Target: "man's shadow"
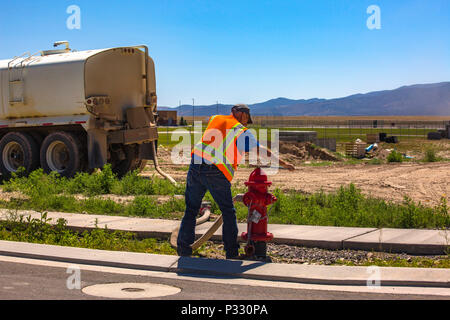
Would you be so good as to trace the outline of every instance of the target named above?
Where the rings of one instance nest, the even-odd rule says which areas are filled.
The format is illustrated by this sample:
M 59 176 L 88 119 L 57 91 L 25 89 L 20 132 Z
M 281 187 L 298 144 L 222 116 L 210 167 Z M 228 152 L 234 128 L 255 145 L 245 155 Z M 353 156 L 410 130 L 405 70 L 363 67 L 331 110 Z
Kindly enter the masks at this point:
M 186 257 L 179 257 L 178 261 L 171 267 L 179 275 L 186 275 L 202 277 L 203 276 L 213 276 L 216 278 L 234 278 L 241 277 L 244 272 L 260 267 L 266 264 L 266 262 L 247 260 L 232 260 L 210 259 Z

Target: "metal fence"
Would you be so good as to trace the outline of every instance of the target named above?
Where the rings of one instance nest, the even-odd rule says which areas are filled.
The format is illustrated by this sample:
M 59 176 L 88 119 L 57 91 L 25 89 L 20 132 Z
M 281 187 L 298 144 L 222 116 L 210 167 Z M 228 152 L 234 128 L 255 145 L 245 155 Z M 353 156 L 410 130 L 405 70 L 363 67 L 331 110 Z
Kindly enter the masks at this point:
M 401 139 L 410 138 L 426 139 L 429 132 L 435 132 L 438 130 L 446 130 L 446 125 L 450 125 L 450 118 L 442 120 L 410 119 L 397 119 L 393 116 L 392 119 L 352 119 L 341 117 L 336 117 L 337 119 L 323 117 L 318 119 L 311 118 L 289 117 L 265 116 L 252 116 L 254 123 L 248 127 L 287 130 L 295 130 L 316 131 L 319 138 L 335 138 L 338 142 L 342 142 L 354 140 L 358 138 L 365 138 L 367 134 L 381 133 L 385 133 L 389 136 L 397 136 Z M 195 121 L 202 121 L 204 126 L 207 124 L 208 117 L 196 117 Z M 192 117 L 185 117 L 190 125 L 192 122 Z
M 388 135 L 412 138 L 427 138 L 428 133 L 446 129 L 446 125 L 450 124 L 450 120 L 357 120 L 299 119 L 276 118 L 266 117 L 254 117 L 252 126 L 264 128 L 277 128 L 281 130 L 285 130 L 289 129 L 296 130 L 306 130 L 317 131 L 319 137 L 324 138 L 336 138 L 338 141 L 343 140 L 351 140 L 351 138 L 363 137 L 367 134 L 384 132 Z
M 386 129 L 392 128 L 395 129 L 416 129 L 414 128 L 423 129 L 432 129 L 436 130 L 441 129 L 445 129 L 445 125 L 450 124 L 450 116 L 448 120 L 348 120 L 308 119 L 294 119 L 270 117 L 258 117 L 253 118 L 254 126 L 276 128 L 349 128 L 363 128 Z

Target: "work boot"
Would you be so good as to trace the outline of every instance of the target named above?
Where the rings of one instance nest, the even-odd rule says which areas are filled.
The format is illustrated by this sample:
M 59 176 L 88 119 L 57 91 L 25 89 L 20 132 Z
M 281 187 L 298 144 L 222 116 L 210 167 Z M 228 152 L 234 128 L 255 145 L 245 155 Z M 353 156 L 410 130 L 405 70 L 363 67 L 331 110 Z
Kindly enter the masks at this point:
M 240 254 L 232 257 L 228 257 L 227 255 L 226 259 L 229 260 L 242 260 L 246 257 L 244 255 Z
M 226 259 L 231 259 L 240 260 L 242 259 L 240 254 L 239 256 L 239 253 L 231 254 L 226 253 Z
M 177 248 L 177 252 L 178 256 L 185 257 L 189 257 L 193 254 L 185 251 L 184 251 L 179 248 Z

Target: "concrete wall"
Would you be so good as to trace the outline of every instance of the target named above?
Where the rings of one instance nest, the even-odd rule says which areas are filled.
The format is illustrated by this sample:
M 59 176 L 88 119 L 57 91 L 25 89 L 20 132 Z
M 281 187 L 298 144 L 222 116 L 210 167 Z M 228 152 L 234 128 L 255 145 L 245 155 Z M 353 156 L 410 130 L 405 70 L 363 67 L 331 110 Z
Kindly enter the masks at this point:
M 322 138 L 320 139 L 316 139 L 313 141 L 312 142 L 316 145 L 322 148 L 325 148 L 331 151 L 336 152 L 336 139 L 332 138 Z

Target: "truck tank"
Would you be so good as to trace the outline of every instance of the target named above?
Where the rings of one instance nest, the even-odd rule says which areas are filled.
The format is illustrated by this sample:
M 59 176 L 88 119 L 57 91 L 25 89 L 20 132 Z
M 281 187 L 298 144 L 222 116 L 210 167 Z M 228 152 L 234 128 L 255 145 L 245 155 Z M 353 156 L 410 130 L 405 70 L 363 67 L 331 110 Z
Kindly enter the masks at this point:
M 42 51 L 33 55 L 26 54 L 7 60 L 0 60 L 0 169 L 3 176 L 8 177 L 22 165 L 28 172 L 40 166 L 47 172 L 56 171 L 63 176 L 72 176 L 77 172 L 101 167 L 110 162 L 114 172 L 120 175 L 143 166 L 146 160 L 154 160 L 157 167 L 156 148 L 158 136 L 156 124 L 157 116 L 157 102 L 154 61 L 148 56 L 148 48 L 144 46 L 121 47 L 95 50 L 72 51 L 66 41 L 54 43 L 54 47 L 65 44 L 67 49 Z
M 146 86 L 145 71 L 145 52 L 136 48 L 113 48 L 109 49 L 58 53 L 39 56 L 24 57 L 8 60 L 0 60 L 1 98 L 0 120 L 23 118 L 83 115 L 89 114 L 85 104 L 86 99 L 92 96 L 110 96 L 111 104 L 108 108 L 108 113 L 118 120 L 124 120 L 126 108 L 145 105 Z M 154 77 L 150 76 L 148 85 L 150 94 L 156 95 L 155 81 Z M 148 57 L 149 74 L 154 75 L 154 64 L 152 59 Z

